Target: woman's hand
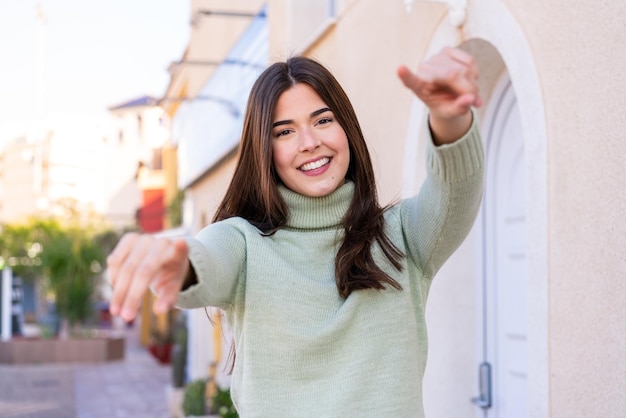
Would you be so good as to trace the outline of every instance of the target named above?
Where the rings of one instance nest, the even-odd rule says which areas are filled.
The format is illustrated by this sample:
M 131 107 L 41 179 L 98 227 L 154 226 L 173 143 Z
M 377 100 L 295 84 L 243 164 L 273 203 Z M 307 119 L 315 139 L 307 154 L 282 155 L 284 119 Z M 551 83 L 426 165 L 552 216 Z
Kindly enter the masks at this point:
M 133 233 L 124 235 L 116 247 L 107 259 L 108 274 L 113 288 L 113 295 L 110 305 L 110 310 L 113 315 L 119 315 L 126 321 L 132 320 L 137 314 L 141 302 L 148 287 L 152 286 L 159 298 L 155 303 L 153 308 L 156 314 L 165 312 L 173 305 L 186 277 L 189 273 L 188 246 L 184 240 L 172 240 Z
M 478 71 L 473 57 L 464 51 L 456 48 L 446 47 L 440 52 L 419 65 L 417 70 L 414 74 L 405 66 L 399 67 L 397 72 L 399 77 L 407 88 L 414 92 L 419 99 L 429 108 L 429 122 L 436 144 L 450 143 L 463 136 L 471 126 L 472 118 L 470 110 L 470 106 L 479 106 L 483 103 L 478 90 Z

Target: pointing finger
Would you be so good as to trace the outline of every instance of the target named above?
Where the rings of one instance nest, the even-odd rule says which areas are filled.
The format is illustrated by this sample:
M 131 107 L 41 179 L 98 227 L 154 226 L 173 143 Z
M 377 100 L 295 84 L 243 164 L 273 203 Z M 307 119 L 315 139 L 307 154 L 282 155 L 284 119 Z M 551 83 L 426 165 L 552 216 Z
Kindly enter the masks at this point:
M 135 233 L 128 233 L 123 236 L 114 249 L 107 258 L 107 273 L 112 286 L 115 287 L 116 282 L 119 269 L 134 246 L 135 241 L 138 239 L 139 235 Z
M 120 272 L 120 277 L 125 286 L 120 286 L 120 292 L 116 301 L 121 307 L 121 315 L 126 321 L 131 320 L 135 316 L 150 283 L 162 268 L 170 243 L 168 239 L 155 239 L 152 237 L 142 237 L 139 241 L 138 249 L 129 256 L 125 265 L 124 270 Z
M 137 236 L 132 243 L 132 247 L 126 254 L 119 266 L 116 275 L 113 295 L 110 304 L 110 310 L 113 315 L 119 315 L 127 297 L 128 290 L 134 280 L 140 265 L 142 265 L 146 255 L 149 251 L 149 242 L 150 238 L 145 236 Z
M 174 303 L 181 289 L 183 283 L 188 274 L 190 268 L 190 264 L 188 258 L 188 248 L 187 243 L 183 240 L 176 240 L 168 249 L 169 255 L 163 257 L 170 260 L 165 263 L 162 273 L 156 276 L 152 283 L 153 288 L 158 296 L 153 308 L 155 313 L 161 313 L 167 311 Z
M 406 87 L 410 89 L 415 91 L 415 89 L 419 87 L 420 81 L 406 66 L 400 66 L 397 71 L 398 76 Z
M 184 240 L 172 241 L 162 238 L 150 240 L 150 251 L 144 255 L 141 262 L 135 270 L 134 276 L 123 302 L 121 313 L 122 317 L 127 320 L 132 319 L 136 314 L 143 298 L 151 283 L 162 299 L 163 310 L 167 310 L 174 302 L 179 292 L 189 267 L 188 254 L 188 246 Z

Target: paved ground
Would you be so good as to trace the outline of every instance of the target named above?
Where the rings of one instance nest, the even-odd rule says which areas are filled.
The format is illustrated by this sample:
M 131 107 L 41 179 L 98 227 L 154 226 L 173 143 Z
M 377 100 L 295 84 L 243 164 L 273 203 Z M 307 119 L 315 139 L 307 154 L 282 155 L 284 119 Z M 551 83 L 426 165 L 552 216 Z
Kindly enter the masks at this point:
M 166 393 L 171 377 L 171 367 L 158 364 L 146 350 L 138 344 L 137 331 L 132 329 L 127 331 L 125 360 L 120 361 L 96 364 L 57 364 L 18 366 L 0 365 L 0 418 L 169 418 Z

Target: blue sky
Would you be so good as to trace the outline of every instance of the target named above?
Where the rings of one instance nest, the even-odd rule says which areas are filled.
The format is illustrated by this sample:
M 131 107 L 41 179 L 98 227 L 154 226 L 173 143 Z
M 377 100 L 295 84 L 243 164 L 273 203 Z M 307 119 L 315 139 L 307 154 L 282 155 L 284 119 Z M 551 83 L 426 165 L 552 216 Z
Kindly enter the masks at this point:
M 146 94 L 157 96 L 163 95 L 169 79 L 167 68 L 170 62 L 180 59 L 185 49 L 189 35 L 189 0 L 111 0 L 104 2 L 77 0 L 0 0 L 0 127 L 22 125 L 36 117 L 40 93 L 38 53 L 41 49 L 38 34 L 37 6 L 40 5 L 46 17 L 44 49 L 45 115 L 53 118 L 57 115 L 89 116 L 106 114 L 106 107 Z

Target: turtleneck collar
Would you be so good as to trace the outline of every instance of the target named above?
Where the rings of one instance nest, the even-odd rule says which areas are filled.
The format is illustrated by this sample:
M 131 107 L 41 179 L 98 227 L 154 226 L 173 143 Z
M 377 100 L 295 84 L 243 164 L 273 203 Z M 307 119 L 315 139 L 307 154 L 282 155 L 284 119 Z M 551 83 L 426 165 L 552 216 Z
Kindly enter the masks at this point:
M 286 203 L 289 208 L 289 218 L 285 226 L 289 228 L 304 229 L 321 229 L 331 227 L 335 227 L 341 224 L 342 220 L 350 205 L 354 192 L 355 187 L 353 181 L 345 181 L 347 182 L 328 195 L 321 197 L 311 197 L 302 195 L 292 191 L 283 185 L 279 185 L 279 190 Z

